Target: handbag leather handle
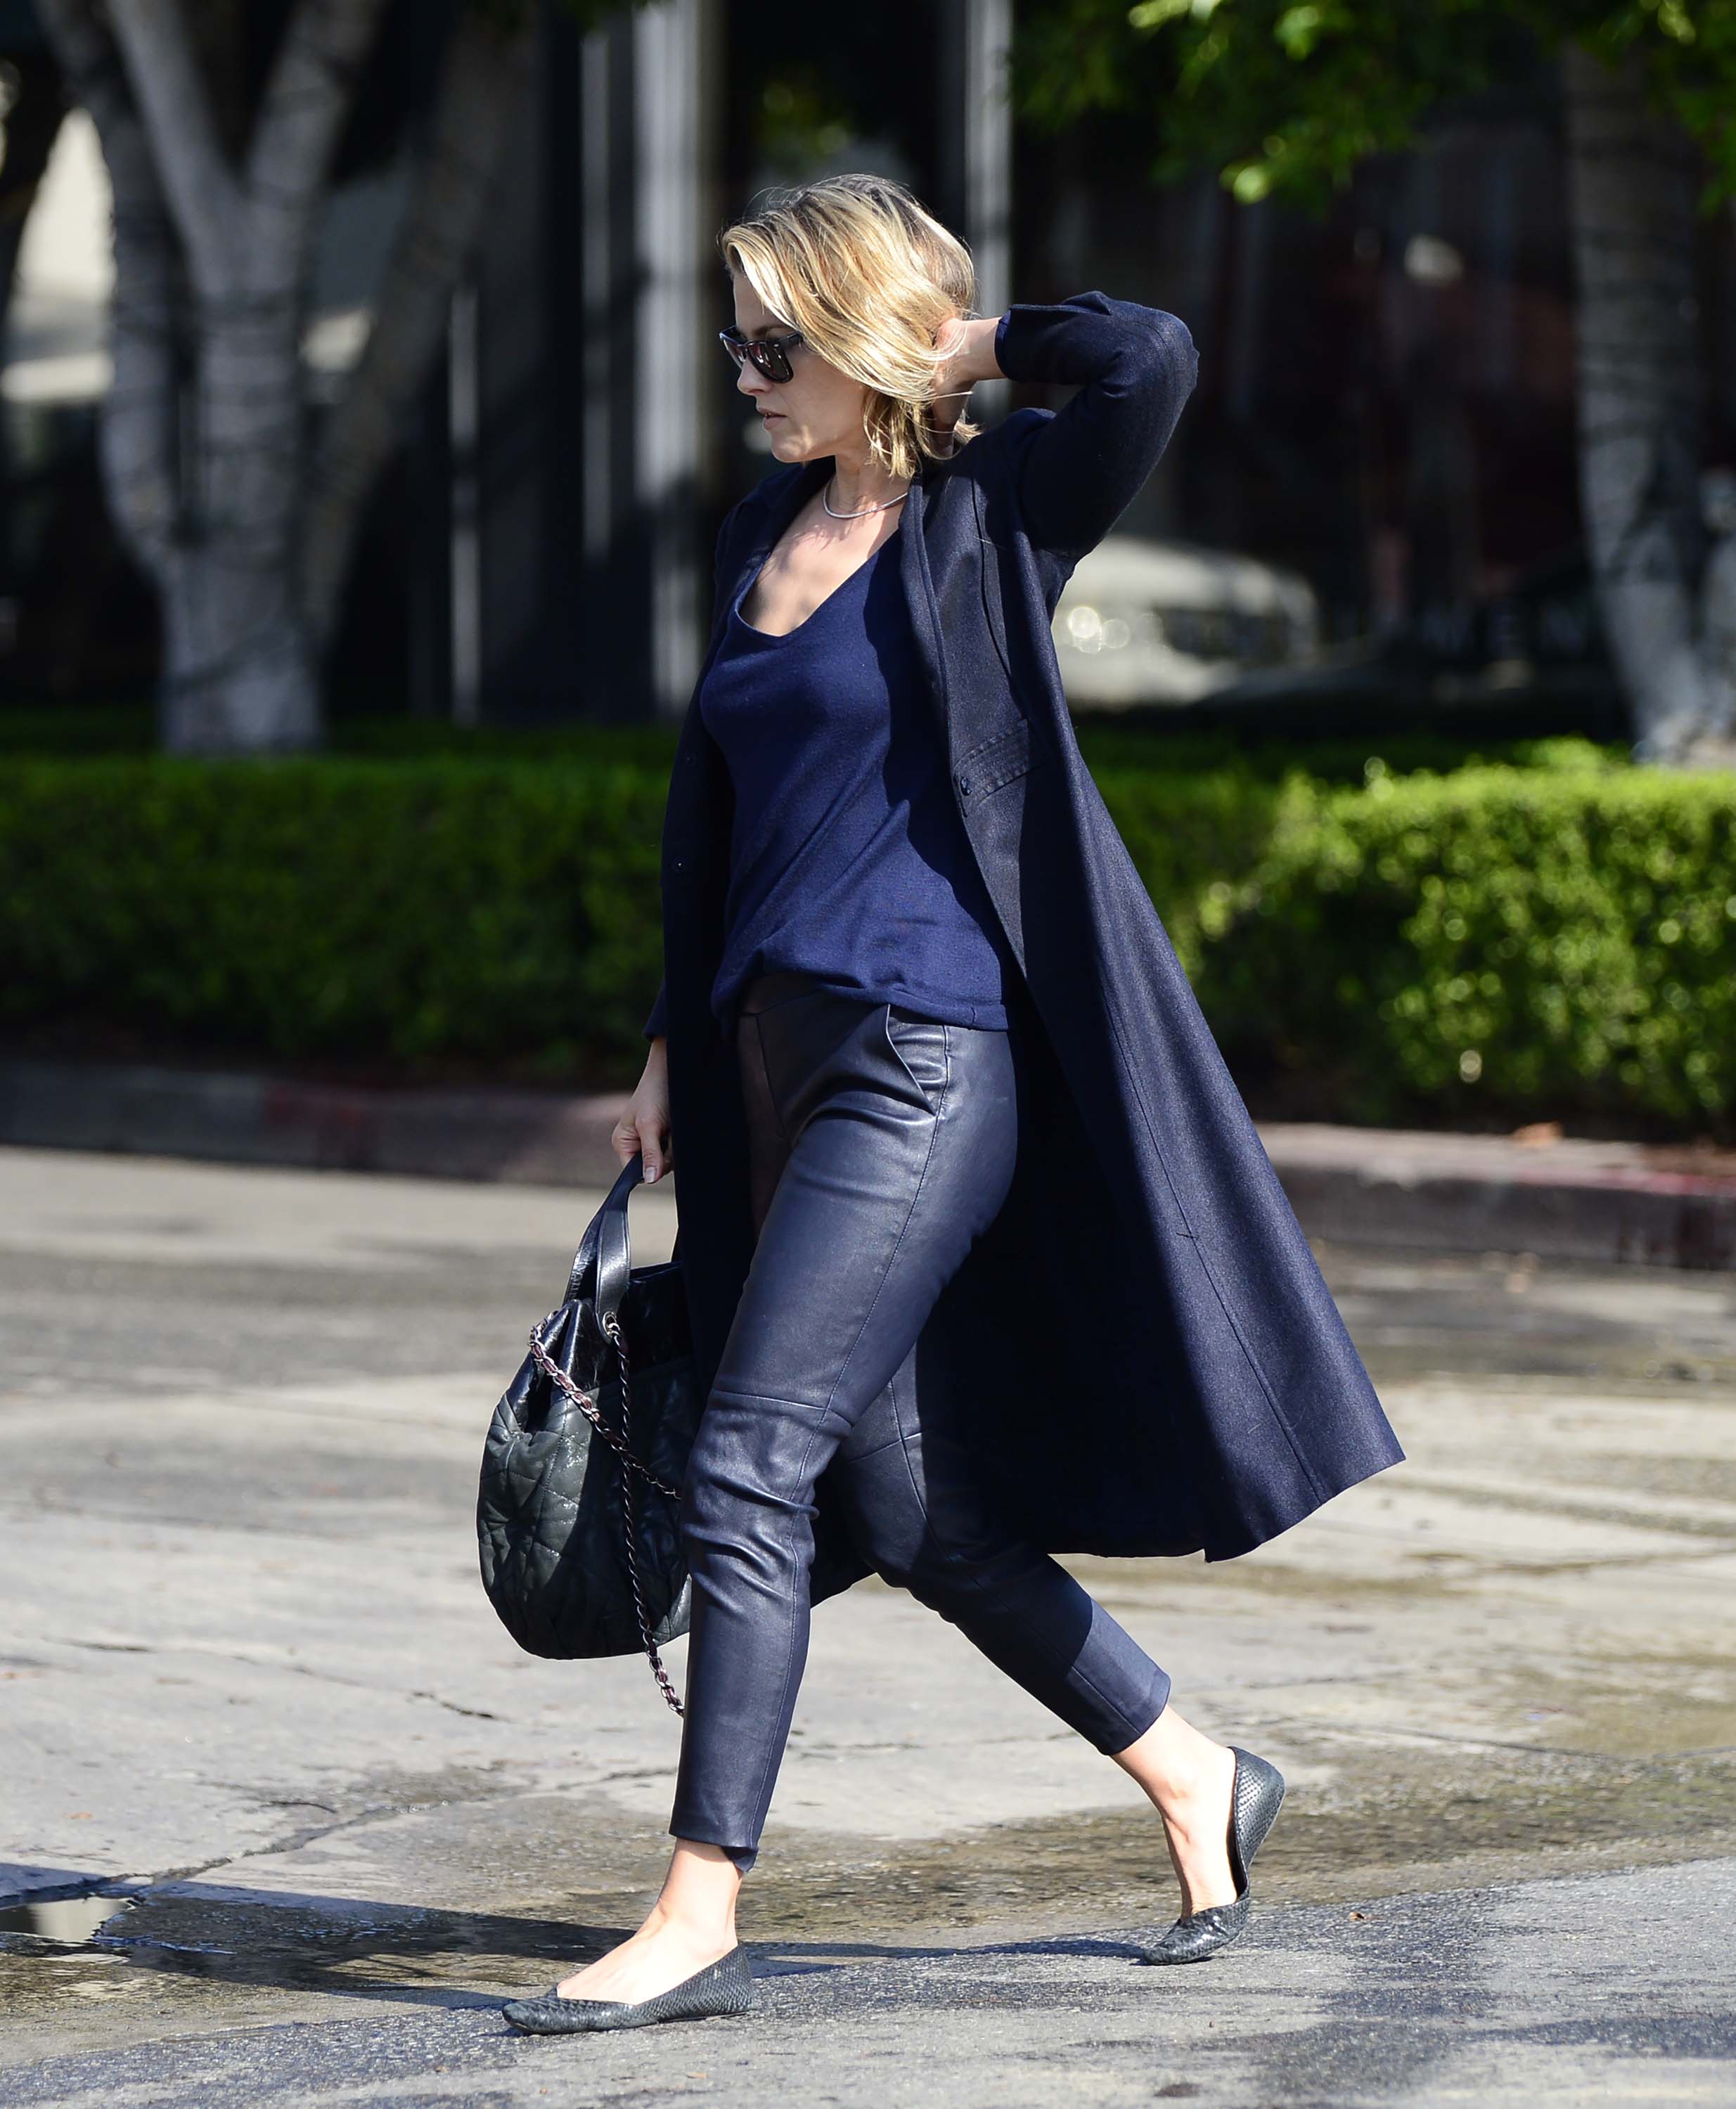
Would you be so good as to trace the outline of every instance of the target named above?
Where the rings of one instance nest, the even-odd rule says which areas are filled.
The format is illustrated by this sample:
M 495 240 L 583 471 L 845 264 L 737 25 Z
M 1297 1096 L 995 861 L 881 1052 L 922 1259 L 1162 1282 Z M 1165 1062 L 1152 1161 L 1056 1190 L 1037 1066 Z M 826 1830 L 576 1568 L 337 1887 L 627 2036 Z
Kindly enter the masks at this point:
M 635 1187 L 643 1184 L 643 1155 L 637 1152 L 626 1163 L 585 1232 L 570 1271 L 563 1302 L 576 1303 L 590 1293 L 599 1321 L 605 1324 L 617 1315 L 630 1281 L 631 1249 L 627 1217 L 628 1200 Z

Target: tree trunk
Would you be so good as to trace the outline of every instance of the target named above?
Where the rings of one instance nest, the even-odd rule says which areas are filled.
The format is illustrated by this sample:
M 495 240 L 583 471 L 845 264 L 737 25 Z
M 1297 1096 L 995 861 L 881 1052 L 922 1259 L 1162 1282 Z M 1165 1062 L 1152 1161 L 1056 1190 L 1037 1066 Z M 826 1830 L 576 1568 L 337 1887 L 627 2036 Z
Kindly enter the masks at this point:
M 210 756 L 303 751 L 317 744 L 321 733 L 318 689 L 304 624 L 281 571 L 241 580 L 219 547 L 208 544 L 176 553 L 160 590 L 164 661 L 159 704 L 160 741 L 167 752 Z
M 465 7 L 454 26 L 409 208 L 382 286 L 368 348 L 311 460 L 300 351 L 309 267 L 330 157 L 387 0 L 296 0 L 251 123 L 240 105 L 236 0 L 41 0 L 39 12 L 75 94 L 97 124 L 115 193 L 115 379 L 102 422 L 104 476 L 122 535 L 159 588 L 163 615 L 162 741 L 172 752 L 216 753 L 296 749 L 319 742 L 318 661 L 334 620 L 360 511 L 437 345 L 450 294 L 477 231 L 497 147 L 524 91 L 532 43 L 527 10 Z
M 1600 613 L 1616 668 L 1631 704 L 1639 755 L 1675 760 L 1717 727 L 1722 687 L 1709 664 L 1702 594 L 1707 547 L 1699 498 L 1702 379 L 1694 303 L 1695 217 L 1701 172 L 1698 152 L 1684 132 L 1648 108 L 1637 64 L 1612 74 L 1576 46 L 1565 52 L 1570 215 L 1577 277 L 1581 507 Z
M 299 345 L 301 302 L 296 286 L 248 289 L 198 332 L 199 368 L 183 454 L 189 484 L 184 522 L 163 572 L 164 662 L 160 697 L 161 740 L 168 752 L 211 754 L 297 750 L 318 743 L 321 728 L 314 659 L 300 603 L 294 554 L 301 490 L 303 418 Z
M 178 518 L 176 438 L 185 291 L 179 251 L 142 127 L 127 94 L 111 40 L 87 0 L 38 0 L 41 25 L 56 50 L 74 98 L 88 112 L 99 135 L 114 193 L 115 287 L 110 316 L 113 377 L 99 425 L 99 449 L 111 513 L 123 544 L 160 589 Z
M 40 0 L 43 24 L 102 137 L 115 194 L 115 376 L 102 429 L 106 484 L 125 538 L 159 588 L 163 621 L 161 740 L 172 752 L 225 753 L 292 750 L 316 745 L 322 734 L 314 655 L 301 599 L 299 540 L 307 454 L 301 348 L 310 260 L 331 155 L 386 0 L 300 0 L 289 16 L 251 127 L 236 107 L 234 20 L 206 0 Z

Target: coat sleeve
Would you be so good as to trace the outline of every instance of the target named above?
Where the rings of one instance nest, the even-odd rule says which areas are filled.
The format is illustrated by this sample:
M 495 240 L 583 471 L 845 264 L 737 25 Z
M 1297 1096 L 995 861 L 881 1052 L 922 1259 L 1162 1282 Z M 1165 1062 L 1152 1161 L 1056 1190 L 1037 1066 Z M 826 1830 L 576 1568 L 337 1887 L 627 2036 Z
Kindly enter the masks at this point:
M 1079 384 L 1076 395 L 1053 416 L 1025 413 L 1015 453 L 1015 487 L 1024 529 L 1033 544 L 1076 558 L 1100 542 L 1139 491 L 1164 450 L 1197 376 L 1197 355 L 1188 327 L 1175 315 L 1092 290 L 1055 305 L 1014 304 L 1001 315 L 993 338 L 997 362 L 1006 376 L 1021 382 Z

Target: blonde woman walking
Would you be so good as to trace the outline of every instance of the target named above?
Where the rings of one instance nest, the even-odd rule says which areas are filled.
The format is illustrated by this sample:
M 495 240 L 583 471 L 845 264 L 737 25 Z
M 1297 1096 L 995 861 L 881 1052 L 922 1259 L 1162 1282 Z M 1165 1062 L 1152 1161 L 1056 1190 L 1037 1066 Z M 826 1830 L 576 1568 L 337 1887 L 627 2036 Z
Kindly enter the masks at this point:
M 727 517 L 717 544 L 715 621 L 671 773 L 662 860 L 665 982 L 646 1027 L 649 1059 L 613 1140 L 652 1179 L 676 1167 L 683 1267 L 705 1406 L 681 1495 L 693 1606 L 671 1866 L 655 1908 L 629 1940 L 505 2015 L 522 2030 L 574 2033 L 742 2011 L 753 1995 L 735 1904 L 757 1853 L 802 1673 L 811 1604 L 872 1570 L 928 1604 L 1150 1796 L 1179 1887 L 1180 1917 L 1142 1957 L 1160 1965 L 1207 1959 L 1246 1924 L 1250 1869 L 1284 1792 L 1275 1768 L 1187 1723 L 1162 1669 L 1051 1555 L 1239 1555 L 1402 1454 L 1137 876 L 1078 752 L 1049 630 L 1062 584 L 1133 499 L 1166 445 L 1196 376 L 1192 341 L 1175 317 L 1096 291 L 977 318 L 968 252 L 897 183 L 847 174 L 779 194 L 721 234 L 735 313 L 721 340 L 779 464 Z M 1024 409 L 985 432 L 955 414 L 974 382 L 998 375 L 1078 386 L 1061 412 Z

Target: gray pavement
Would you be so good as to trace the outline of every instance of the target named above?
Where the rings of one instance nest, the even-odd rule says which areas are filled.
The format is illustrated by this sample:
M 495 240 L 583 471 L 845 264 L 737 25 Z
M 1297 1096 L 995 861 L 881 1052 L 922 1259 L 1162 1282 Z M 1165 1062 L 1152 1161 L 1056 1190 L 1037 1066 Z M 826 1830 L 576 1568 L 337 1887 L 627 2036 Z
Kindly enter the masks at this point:
M 641 1662 L 550 1664 L 518 1654 L 481 1595 L 470 1515 L 482 1427 L 532 1321 L 554 1300 L 594 1193 L 0 1150 L 0 1715 L 1 2103 L 765 2102 L 866 2104 L 1726 2102 L 1736 2098 L 1736 1280 L 1728 1275 L 1327 1248 L 1328 1273 L 1411 1459 L 1241 1562 L 1076 1562 L 1088 1583 L 1171 1670 L 1189 1714 L 1283 1765 L 1293 1794 L 1258 1867 L 1261 1913 L 1243 1944 L 1201 1970 L 1143 1970 L 1133 1944 L 1174 1910 L 1158 1825 L 1132 1786 L 909 1599 L 871 1583 L 821 1608 L 789 1755 L 742 1917 L 763 1990 L 745 2020 L 556 2043 L 508 2035 L 494 2009 L 634 1923 L 660 1876 L 677 1731 Z M 635 1257 L 667 1253 L 671 1196 L 635 1199 Z

